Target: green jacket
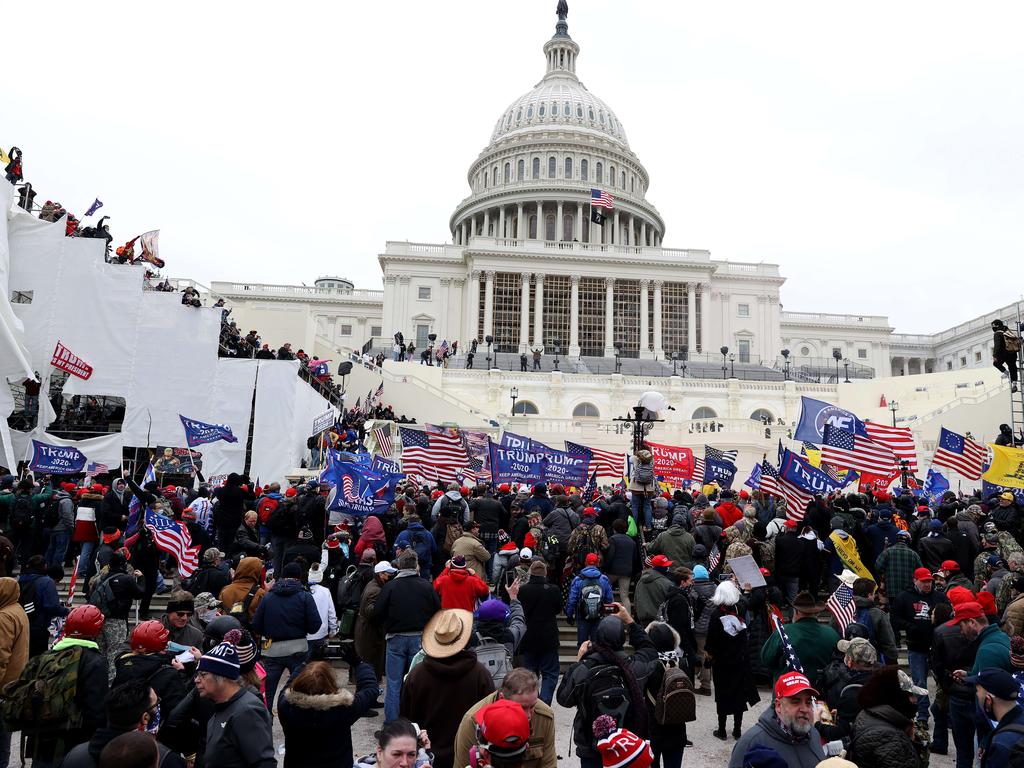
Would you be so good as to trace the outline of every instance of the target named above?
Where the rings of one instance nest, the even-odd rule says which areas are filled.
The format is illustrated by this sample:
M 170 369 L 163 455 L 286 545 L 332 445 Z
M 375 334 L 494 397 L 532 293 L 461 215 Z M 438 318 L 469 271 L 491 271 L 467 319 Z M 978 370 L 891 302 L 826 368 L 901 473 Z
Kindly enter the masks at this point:
M 840 638 L 837 632 L 827 625 L 820 624 L 816 618 L 804 618 L 785 626 L 785 631 L 802 666 L 806 675 L 813 685 L 816 685 L 822 670 L 830 661 Z M 778 677 L 787 670 L 785 657 L 778 632 L 774 631 L 761 649 L 761 662 L 771 670 L 773 687 Z
M 673 525 L 658 535 L 648 548 L 648 554 L 653 555 L 660 554 L 664 555 L 673 562 L 674 566 L 692 567 L 693 563 L 692 553 L 696 543 L 694 537 L 682 527 Z
M 12 491 L 7 490 L 0 492 L 0 525 L 6 530 L 10 513 L 13 507 L 14 495 Z
M 634 598 L 634 604 L 635 614 L 642 627 L 657 618 L 660 606 L 665 601 L 668 591 L 674 586 L 674 582 L 664 574 L 653 568 L 644 572 L 637 583 Z
M 978 674 L 981 670 L 992 667 L 1000 668 L 1010 673 L 1014 672 L 1010 659 L 1010 639 L 996 624 L 990 624 L 982 630 L 978 637 L 978 646 L 974 664 L 970 674 Z

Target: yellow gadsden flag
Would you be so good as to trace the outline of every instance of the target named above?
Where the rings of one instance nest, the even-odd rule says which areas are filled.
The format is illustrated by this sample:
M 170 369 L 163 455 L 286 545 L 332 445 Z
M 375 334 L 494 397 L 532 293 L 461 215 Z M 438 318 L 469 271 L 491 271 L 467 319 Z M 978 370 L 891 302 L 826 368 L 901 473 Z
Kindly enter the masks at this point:
M 997 485 L 1013 488 L 1024 488 L 1024 449 L 1001 446 L 990 444 L 993 458 L 990 467 L 982 476 L 984 481 Z

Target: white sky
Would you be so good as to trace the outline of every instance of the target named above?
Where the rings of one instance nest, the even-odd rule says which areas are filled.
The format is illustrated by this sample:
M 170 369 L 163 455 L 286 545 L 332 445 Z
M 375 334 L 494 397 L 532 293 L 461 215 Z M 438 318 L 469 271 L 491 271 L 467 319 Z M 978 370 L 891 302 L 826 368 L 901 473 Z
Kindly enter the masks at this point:
M 503 3 L 460 0 L 391 2 L 21 3 L 7 20 L 17 22 L 18 55 L 8 56 L 0 118 L 0 142 L 24 149 L 26 174 L 39 193 L 81 214 L 96 195 L 104 201 L 117 242 L 158 227 L 168 274 L 197 279 L 311 284 L 321 274 L 341 274 L 368 288 L 381 287 L 377 258 L 387 240 L 448 241 L 448 216 L 468 191 L 465 170 L 486 144 L 499 114 L 543 76 L 542 44 L 555 32 L 555 0 Z M 782 303 L 790 310 L 887 314 L 900 332 L 935 331 L 1017 299 L 1022 289 L 1024 138 L 1024 5 L 1014 2 L 661 2 L 570 1 L 569 32 L 582 48 L 577 71 L 585 85 L 613 107 L 652 180 L 648 196 L 667 221 L 666 246 L 710 249 L 713 259 L 778 262 L 786 278 Z

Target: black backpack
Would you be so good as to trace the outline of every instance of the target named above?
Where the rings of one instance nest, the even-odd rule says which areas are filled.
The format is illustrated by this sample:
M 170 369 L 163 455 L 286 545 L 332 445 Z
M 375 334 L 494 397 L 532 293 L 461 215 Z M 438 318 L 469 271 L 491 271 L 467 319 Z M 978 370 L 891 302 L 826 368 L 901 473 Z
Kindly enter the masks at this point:
M 23 608 L 26 614 L 31 619 L 36 609 L 35 601 L 38 589 L 39 576 L 28 584 L 21 588 L 19 602 Z
M 1001 729 L 999 733 L 1008 732 L 1015 733 L 1021 736 L 1011 749 L 1008 761 L 1009 768 L 1024 768 L 1024 725 L 1016 724 L 1010 724 Z
M 47 529 L 55 527 L 60 521 L 59 507 L 60 501 L 56 494 L 51 494 L 47 499 L 42 502 L 40 506 L 42 527 Z
M 619 727 L 626 727 L 625 719 L 632 706 L 631 693 L 623 672 L 617 665 L 606 663 L 599 663 L 592 667 L 584 682 L 580 704 L 584 714 L 584 722 L 591 723 L 600 715 L 610 715 Z M 591 745 L 596 747 L 596 738 Z
M 10 514 L 10 522 L 11 526 L 14 531 L 25 531 L 31 526 L 32 518 L 32 499 L 30 495 L 16 494 Z
M 336 605 L 339 610 L 343 610 L 347 608 L 358 608 L 364 586 L 362 580 L 362 576 L 354 565 L 350 565 L 347 570 L 345 575 L 338 583 L 336 594 Z

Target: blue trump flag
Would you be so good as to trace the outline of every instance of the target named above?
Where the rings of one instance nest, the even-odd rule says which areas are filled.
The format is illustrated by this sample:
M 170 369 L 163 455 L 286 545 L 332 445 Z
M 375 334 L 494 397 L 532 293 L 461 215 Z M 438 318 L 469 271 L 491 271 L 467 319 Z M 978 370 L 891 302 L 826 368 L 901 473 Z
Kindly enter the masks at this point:
M 749 477 L 744 482 L 745 485 L 753 489 L 760 489 L 761 467 L 761 463 L 758 463 L 753 466 Z
M 399 461 L 382 457 L 378 455 L 374 455 L 370 468 L 374 472 L 380 474 L 402 474 L 400 468 Z
M 867 436 L 864 424 L 856 415 L 849 411 L 829 403 L 804 396 L 801 396 L 801 414 L 794 437 L 797 441 L 805 441 L 819 445 L 823 442 L 825 425 L 829 424 L 836 428 L 863 436 Z
M 33 455 L 29 468 L 33 473 L 63 475 L 83 472 L 88 458 L 75 448 L 71 447 L 48 444 L 32 439 Z
M 491 482 L 497 484 L 507 482 L 523 483 L 531 485 L 535 485 L 544 481 L 547 458 L 542 452 L 520 448 L 503 446 L 489 441 L 489 448 L 490 468 L 492 477 Z
M 550 450 L 548 446 L 532 439 L 528 437 L 505 431 L 502 434 L 500 445 L 507 448 L 517 448 L 534 451 L 539 450 Z
M 201 445 L 222 440 L 231 443 L 237 442 L 237 438 L 232 434 L 232 430 L 227 425 L 219 424 L 211 424 L 188 418 L 179 414 L 180 419 L 184 427 L 187 446 L 191 448 Z
M 982 498 L 987 499 L 1005 492 L 1009 492 L 1014 495 L 1017 505 L 1024 505 L 1024 488 L 1010 487 L 992 483 L 982 480 Z
M 827 495 L 846 486 L 847 481 L 841 482 L 820 469 L 816 468 L 805 458 L 798 455 L 787 449 L 784 453 L 779 469 L 780 476 L 799 488 L 810 493 Z
M 546 460 L 544 467 L 544 482 L 567 484 L 582 487 L 588 480 L 591 457 L 585 454 L 572 453 L 546 448 L 537 450 Z M 535 443 L 535 450 L 539 444 Z
M 941 472 L 933 468 L 929 468 L 928 474 L 924 486 L 924 493 L 930 499 L 936 499 L 951 488 L 948 479 L 943 476 Z
M 381 474 L 373 472 L 366 467 L 356 463 L 337 460 L 332 457 L 328 459 L 328 467 L 321 473 L 320 481 L 329 485 L 331 489 L 328 496 L 327 509 L 331 511 L 339 511 L 357 517 L 364 517 L 371 514 L 380 515 L 386 512 L 394 500 L 395 486 L 405 475 Z

